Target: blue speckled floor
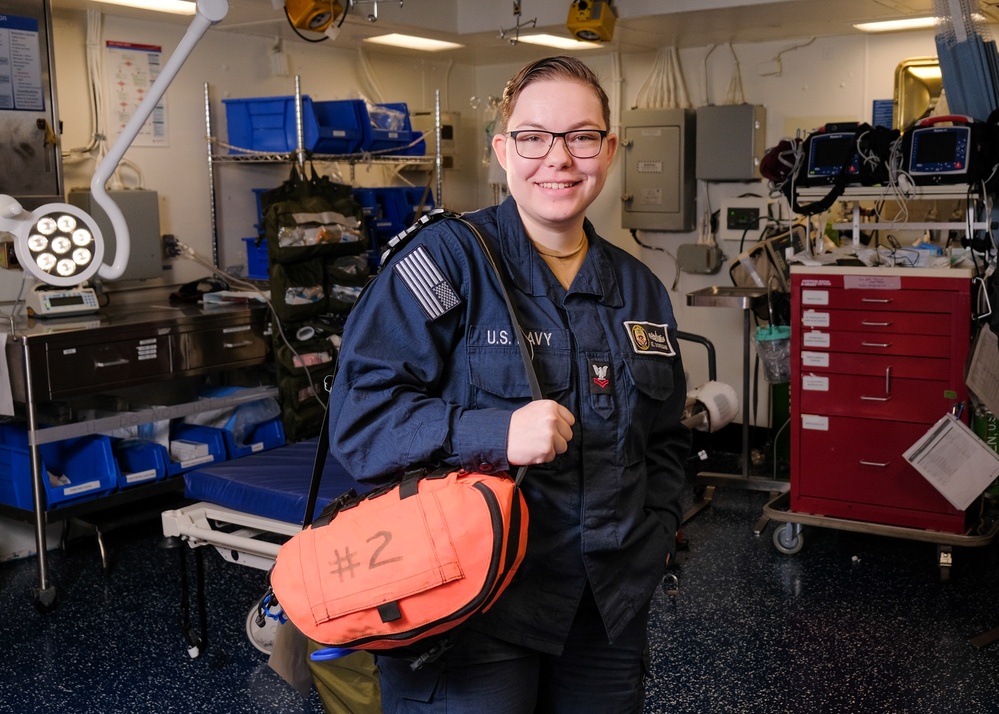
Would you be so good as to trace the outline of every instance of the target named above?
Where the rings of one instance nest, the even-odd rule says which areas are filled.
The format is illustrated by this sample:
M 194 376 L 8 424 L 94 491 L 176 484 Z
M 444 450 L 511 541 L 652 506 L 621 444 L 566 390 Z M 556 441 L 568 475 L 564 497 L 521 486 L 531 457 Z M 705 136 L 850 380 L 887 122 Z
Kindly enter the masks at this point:
M 777 552 L 771 541 L 772 525 L 758 537 L 752 529 L 768 496 L 758 492 L 719 488 L 712 504 L 684 527 L 691 547 L 685 555 L 679 596 L 656 596 L 651 629 L 652 663 L 647 710 L 648 714 L 763 713 L 999 713 L 999 644 L 979 650 L 968 639 L 999 624 L 999 572 L 996 545 L 956 550 L 952 581 L 940 583 L 934 545 L 828 529 L 806 529 L 804 550 L 793 557 Z M 0 711 L 64 713 L 207 712 L 322 712 L 315 693 L 305 700 L 281 681 L 244 635 L 246 612 L 260 593 L 262 573 L 223 561 L 214 551 L 206 551 L 211 643 L 202 658 L 189 659 L 179 628 L 177 554 L 157 548 L 158 528 L 141 527 L 108 535 L 116 560 L 111 576 L 104 576 L 93 540 L 79 539 L 68 554 L 51 553 L 51 573 L 62 594 L 59 606 L 44 616 L 33 609 L 36 560 L 0 563 Z

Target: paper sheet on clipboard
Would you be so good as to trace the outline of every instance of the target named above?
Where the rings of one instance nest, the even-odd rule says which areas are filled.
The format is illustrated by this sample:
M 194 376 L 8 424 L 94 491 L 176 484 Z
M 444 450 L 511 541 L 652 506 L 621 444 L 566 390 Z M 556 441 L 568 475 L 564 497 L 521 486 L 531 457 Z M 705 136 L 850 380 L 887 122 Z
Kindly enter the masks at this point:
M 966 378 L 966 387 L 994 414 L 999 414 L 999 339 L 987 324 L 979 330 Z
M 999 475 L 999 454 L 994 451 L 969 428 L 953 415 L 945 415 L 920 439 L 903 454 L 904 458 L 922 475 L 957 509 L 966 510 L 972 503 Z

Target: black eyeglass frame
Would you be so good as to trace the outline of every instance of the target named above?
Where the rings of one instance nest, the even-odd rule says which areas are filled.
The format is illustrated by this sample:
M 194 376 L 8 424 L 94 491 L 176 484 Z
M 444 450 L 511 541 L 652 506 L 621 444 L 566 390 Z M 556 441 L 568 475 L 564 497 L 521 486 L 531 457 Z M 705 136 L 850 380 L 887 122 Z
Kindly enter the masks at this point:
M 543 159 L 548 155 L 554 146 L 556 139 L 562 139 L 568 153 L 575 158 L 582 159 L 594 158 L 600 154 L 605 140 L 610 133 L 610 130 L 592 129 L 579 129 L 566 132 L 553 132 L 545 130 L 531 129 L 524 129 L 506 132 L 507 136 L 513 139 L 516 151 L 521 158 L 530 159 Z M 547 150 L 539 156 L 524 156 L 521 152 L 517 137 L 522 134 L 547 134 L 552 138 Z M 582 133 L 596 133 L 601 139 L 595 152 L 588 156 L 577 156 L 570 147 L 567 136 Z

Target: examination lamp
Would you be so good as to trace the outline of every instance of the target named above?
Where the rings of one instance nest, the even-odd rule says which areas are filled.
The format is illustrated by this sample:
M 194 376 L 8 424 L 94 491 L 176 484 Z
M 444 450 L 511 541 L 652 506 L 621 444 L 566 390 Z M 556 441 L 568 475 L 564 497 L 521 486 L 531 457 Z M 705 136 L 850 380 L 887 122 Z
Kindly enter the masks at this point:
M 210 26 L 222 20 L 228 12 L 228 0 L 197 0 L 196 13 L 185 35 L 113 145 L 97 166 L 90 188 L 93 199 L 107 214 L 115 236 L 116 250 L 113 264 L 103 264 L 104 240 L 100 230 L 93 218 L 77 207 L 64 203 L 48 203 L 28 213 L 12 196 L 0 195 L 0 230 L 13 234 L 15 253 L 22 268 L 42 282 L 59 287 L 71 287 L 85 282 L 96 274 L 107 280 L 119 279 L 126 269 L 130 253 L 130 239 L 128 226 L 120 209 L 107 193 L 105 185 L 188 56 Z
M 592 42 L 608 42 L 612 40 L 616 17 L 609 2 L 602 0 L 575 0 L 571 3 L 567 23 L 567 28 L 578 40 Z

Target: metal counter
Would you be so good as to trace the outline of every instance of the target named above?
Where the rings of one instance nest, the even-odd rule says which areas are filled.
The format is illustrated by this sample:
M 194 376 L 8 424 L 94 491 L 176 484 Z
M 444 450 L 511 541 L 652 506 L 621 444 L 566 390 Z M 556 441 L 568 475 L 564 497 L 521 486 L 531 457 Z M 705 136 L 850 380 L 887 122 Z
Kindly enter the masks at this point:
M 14 401 L 26 406 L 34 504 L 33 516 L 39 565 L 38 607 L 46 610 L 55 604 L 55 589 L 47 582 L 46 527 L 51 511 L 46 507 L 38 445 L 122 427 L 176 418 L 276 395 L 274 387 L 263 387 L 242 392 L 237 395 L 140 410 L 87 421 L 40 428 L 37 407 L 44 402 L 244 367 L 263 363 L 268 356 L 267 311 L 263 305 L 227 304 L 208 307 L 192 304 L 172 304 L 165 298 L 150 302 L 138 302 L 105 308 L 92 315 L 47 319 L 22 318 L 11 323 L 6 355 Z M 95 503 L 110 506 L 119 496 L 130 501 L 143 496 L 141 485 L 128 493 L 113 494 L 87 503 L 92 510 Z M 59 508 L 59 521 L 67 516 L 68 508 Z

